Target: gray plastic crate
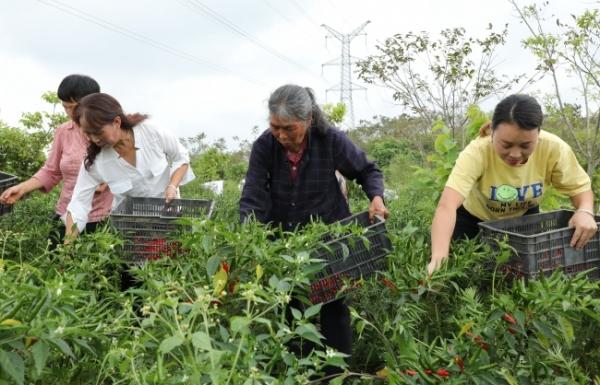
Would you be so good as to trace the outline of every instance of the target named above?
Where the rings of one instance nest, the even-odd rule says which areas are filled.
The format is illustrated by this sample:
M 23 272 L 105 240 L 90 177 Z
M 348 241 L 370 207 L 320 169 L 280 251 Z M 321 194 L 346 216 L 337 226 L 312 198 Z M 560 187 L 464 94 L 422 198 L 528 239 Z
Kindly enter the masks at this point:
M 131 262 L 138 262 L 156 259 L 166 256 L 173 256 L 179 252 L 179 247 L 178 243 L 168 238 L 169 233 L 182 230 L 182 226 L 176 223 L 175 220 L 182 217 L 196 218 L 203 217 L 210 217 L 212 213 L 214 202 L 210 200 L 188 199 L 176 199 L 166 205 L 164 198 L 128 197 L 111 213 L 111 223 L 125 237 L 125 259 Z
M 9 188 L 17 184 L 18 181 L 16 176 L 11 175 L 6 173 L 0 172 L 0 193 Z M 0 216 L 12 212 L 12 205 L 0 204 Z
M 310 285 L 309 299 L 314 303 L 328 303 L 337 298 L 337 293 L 347 280 L 351 282 L 362 278 L 367 278 L 377 271 L 383 271 L 387 269 L 387 262 L 385 258 L 392 249 L 385 225 L 385 220 L 378 218 L 374 224 L 369 223 L 368 212 L 365 211 L 339 221 L 338 223 L 346 225 L 354 223 L 367 229 L 363 236 L 369 242 L 365 243 L 361 237 L 351 234 L 335 239 L 328 235 L 323 246 L 313 251 L 311 257 L 325 260 L 327 264 L 316 276 Z M 344 259 L 345 249 L 348 253 Z
M 583 250 L 579 251 L 569 246 L 574 230 L 568 227 L 568 222 L 574 212 L 569 210 L 559 210 L 551 212 L 524 216 L 515 218 L 478 223 L 482 233 L 482 239 L 493 247 L 497 245 L 495 241 L 506 236 L 509 244 L 515 250 L 515 254 L 503 269 L 517 276 L 534 277 L 540 273 L 548 274 L 557 269 L 561 269 L 569 276 L 588 269 L 597 268 L 587 276 L 591 279 L 596 279 L 600 277 L 600 233 L 596 233 Z M 600 216 L 595 216 L 596 220 L 600 227 Z

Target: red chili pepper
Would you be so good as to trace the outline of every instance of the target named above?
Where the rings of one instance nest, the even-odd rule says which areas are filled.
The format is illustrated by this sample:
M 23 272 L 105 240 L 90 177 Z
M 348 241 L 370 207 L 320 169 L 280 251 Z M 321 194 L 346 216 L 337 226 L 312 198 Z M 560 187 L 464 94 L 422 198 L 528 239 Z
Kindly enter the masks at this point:
M 513 325 L 517 323 L 517 322 L 514 317 L 507 313 L 505 313 L 502 318 L 505 321 Z
M 450 372 L 444 368 L 441 368 L 436 371 L 436 374 L 442 377 L 448 377 L 450 376 Z
M 474 334 L 470 332 L 466 332 L 465 334 L 473 339 L 480 347 L 482 349 L 486 351 L 488 350 L 489 346 L 488 344 L 483 341 L 482 337 L 478 335 L 474 335 Z
M 417 371 L 411 370 L 412 369 L 407 369 L 403 372 L 408 375 L 413 376 L 417 375 Z
M 239 279 L 234 279 L 236 280 L 230 280 L 228 283 L 227 287 L 227 291 L 231 294 L 233 294 L 236 290 L 236 288 L 239 282 Z
M 227 273 L 229 272 L 229 264 L 227 262 L 223 261 L 222 260 L 221 265 L 222 269 Z
M 506 330 L 512 335 L 514 335 L 516 333 L 515 329 L 514 329 L 510 327 Z
M 430 369 L 424 369 L 424 373 L 427 375 L 429 375 L 433 374 L 433 371 Z
M 398 290 L 396 286 L 393 282 L 386 278 L 383 278 L 382 281 L 383 284 L 393 291 L 397 291 Z
M 459 356 L 456 356 L 454 359 L 454 361 L 458 366 L 460 369 L 461 373 L 464 372 L 464 363 L 463 359 Z

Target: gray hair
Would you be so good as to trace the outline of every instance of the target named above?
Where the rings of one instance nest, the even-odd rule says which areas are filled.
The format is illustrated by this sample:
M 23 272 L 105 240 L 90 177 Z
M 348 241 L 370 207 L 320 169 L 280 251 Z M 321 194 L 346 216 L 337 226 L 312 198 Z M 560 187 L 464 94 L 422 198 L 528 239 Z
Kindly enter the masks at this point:
M 269 99 L 268 104 L 270 114 L 280 118 L 299 121 L 307 121 L 312 118 L 312 124 L 317 126 L 320 132 L 324 132 L 329 125 L 325 119 L 321 110 L 316 102 L 313 90 L 309 88 L 291 84 L 287 84 L 279 87 L 272 93 Z

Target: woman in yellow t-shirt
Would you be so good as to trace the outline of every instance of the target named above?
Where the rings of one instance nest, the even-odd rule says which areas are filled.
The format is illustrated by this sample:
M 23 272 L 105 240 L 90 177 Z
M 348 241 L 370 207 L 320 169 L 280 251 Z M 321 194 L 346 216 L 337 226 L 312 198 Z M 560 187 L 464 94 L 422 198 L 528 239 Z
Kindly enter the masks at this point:
M 577 249 L 582 249 L 597 230 L 593 209 L 594 198 L 589 177 L 579 164 L 570 146 L 557 136 L 541 130 L 543 115 L 540 105 L 532 96 L 516 94 L 504 99 L 496 106 L 491 123 L 483 126 L 479 137 L 473 140 L 460 154 L 443 191 L 432 222 L 431 236 L 432 240 L 432 254 L 428 269 L 429 274 L 436 270 L 449 253 L 450 241 L 466 237 L 473 238 L 478 234 L 478 222 L 526 215 L 539 212 L 539 203 L 546 188 L 550 186 L 569 196 L 576 210 L 569 222 L 569 227 L 574 227 L 575 231 L 570 243 Z

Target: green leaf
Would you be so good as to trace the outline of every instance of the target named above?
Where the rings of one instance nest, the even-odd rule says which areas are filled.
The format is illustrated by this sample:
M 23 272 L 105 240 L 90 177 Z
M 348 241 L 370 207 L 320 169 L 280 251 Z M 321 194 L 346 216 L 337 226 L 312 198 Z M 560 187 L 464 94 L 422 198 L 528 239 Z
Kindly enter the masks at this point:
M 250 320 L 245 317 L 235 316 L 231 318 L 231 330 L 232 330 L 234 334 L 239 333 L 244 333 L 248 331 L 248 325 L 250 324 Z
M 518 383 L 514 377 L 506 370 L 502 370 L 501 375 L 502 373 L 502 375 L 509 385 L 518 385 Z
M 56 347 L 64 354 L 69 357 L 75 359 L 75 357 L 71 349 L 67 343 L 62 339 L 58 338 L 52 338 L 47 340 L 49 342 Z
M 197 348 L 198 348 L 211 351 L 212 347 L 211 340 L 210 336 L 205 333 L 200 331 L 201 332 L 197 332 L 192 335 L 192 344 Z
M 339 376 L 330 381 L 329 382 L 330 385 L 341 385 L 344 383 L 344 379 L 347 377 L 344 375 L 340 375 L 342 376 Z
M 221 325 L 219 325 L 219 333 L 222 341 L 224 342 L 228 341 L 229 337 L 229 333 L 227 329 Z
M 202 240 L 202 244 L 204 252 L 208 254 L 209 254 L 212 246 L 212 239 L 210 236 L 206 235 L 205 235 Z M 208 273 L 211 275 L 213 274 Z
M 288 292 L 290 289 L 290 285 L 287 281 L 283 280 L 282 280 L 278 282 L 277 287 L 277 291 L 282 292 Z
M 213 256 L 208 259 L 206 266 L 208 276 L 211 277 L 215 274 L 219 267 L 221 261 L 221 257 L 219 256 Z
M 293 318 L 297 320 L 301 320 L 302 318 L 302 314 L 299 310 L 295 308 L 291 308 L 291 312 L 293 316 Z
M 343 260 L 347 259 L 350 254 L 350 252 L 348 246 L 344 243 L 340 243 L 340 248 L 341 246 L 342 252 Z
M 49 348 L 47 344 L 43 341 L 39 341 L 33 345 L 32 350 L 35 368 L 38 375 L 40 375 L 46 364 L 46 362 L 49 356 Z
M 7 352 L 0 349 L 0 367 L 5 372 L 19 385 L 23 385 L 24 381 L 24 366 L 23 359 L 17 354 L 13 352 Z
M 556 339 L 550 327 L 548 326 L 544 323 L 537 320 L 533 320 L 533 324 L 536 329 L 545 337 L 551 340 L 552 340 Z
M 574 329 L 572 323 L 567 319 L 562 317 L 558 317 L 558 321 L 561 326 L 562 332 L 565 338 L 565 340 L 569 348 L 570 348 L 574 339 Z
M 310 324 L 305 324 L 297 327 L 295 333 L 306 339 L 311 341 L 321 346 L 323 345 L 321 341 L 323 337 L 317 330 L 314 325 Z
M 305 319 L 308 319 L 313 316 L 319 313 L 321 309 L 322 305 L 322 303 L 320 303 L 315 305 L 314 305 L 305 310 L 304 315 Z
M 500 309 L 496 309 L 495 311 L 491 313 L 488 317 L 487 322 L 492 322 L 501 319 L 505 312 L 504 310 Z
M 175 335 L 168 338 L 162 341 L 159 347 L 159 351 L 162 353 L 168 353 L 174 349 L 175 348 L 183 344 L 184 340 L 183 336 L 179 335 Z
M 270 277 L 269 281 L 269 285 L 270 287 L 276 289 L 279 283 L 279 279 L 274 275 Z

